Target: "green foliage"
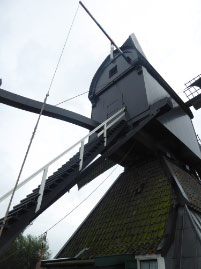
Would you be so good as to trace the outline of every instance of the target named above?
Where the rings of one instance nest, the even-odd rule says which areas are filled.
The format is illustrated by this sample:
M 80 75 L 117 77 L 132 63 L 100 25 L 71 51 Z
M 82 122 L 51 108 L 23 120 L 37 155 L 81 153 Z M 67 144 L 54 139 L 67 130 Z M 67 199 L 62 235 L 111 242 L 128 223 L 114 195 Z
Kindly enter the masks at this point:
M 33 269 L 37 266 L 36 265 L 39 260 L 41 251 L 42 241 L 43 241 L 41 237 L 37 237 L 30 235 L 25 236 L 21 235 L 19 235 L 17 239 L 13 242 L 3 255 L 0 258 L 0 268 L 9 269 Z M 50 256 L 49 247 L 47 242 L 43 242 L 44 252 L 43 250 L 43 255 L 42 259 L 46 259 L 50 258 Z

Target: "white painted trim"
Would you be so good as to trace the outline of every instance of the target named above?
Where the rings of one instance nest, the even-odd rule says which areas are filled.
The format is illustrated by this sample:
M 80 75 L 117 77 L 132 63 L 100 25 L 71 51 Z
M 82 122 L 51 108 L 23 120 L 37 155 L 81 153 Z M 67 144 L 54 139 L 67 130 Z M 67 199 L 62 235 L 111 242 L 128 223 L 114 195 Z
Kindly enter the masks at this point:
M 140 261 L 145 260 L 157 260 L 158 265 L 158 269 L 165 269 L 165 261 L 163 257 L 159 254 L 154 254 L 148 255 L 148 254 L 146 255 L 139 255 L 135 256 L 135 258 L 137 261 L 137 269 L 141 269 L 140 266 Z
M 44 191 L 45 187 L 46 179 L 47 179 L 48 167 L 46 167 L 43 172 L 42 182 L 41 183 L 39 191 L 39 196 L 37 201 L 37 205 L 36 208 L 35 213 L 40 209 L 42 201 Z

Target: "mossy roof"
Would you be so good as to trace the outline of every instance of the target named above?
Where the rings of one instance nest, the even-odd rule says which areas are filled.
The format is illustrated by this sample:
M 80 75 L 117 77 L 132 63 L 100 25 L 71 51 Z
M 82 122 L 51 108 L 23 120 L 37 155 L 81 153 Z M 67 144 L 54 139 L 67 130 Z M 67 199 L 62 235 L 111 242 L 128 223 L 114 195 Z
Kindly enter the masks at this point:
M 69 257 L 73 257 L 79 253 L 83 249 L 88 248 L 79 258 L 85 259 L 100 256 L 131 254 L 148 254 L 155 253 L 164 236 L 167 225 L 168 218 L 170 210 L 174 202 L 174 196 L 170 181 L 165 175 L 159 160 L 153 160 L 132 168 L 121 174 L 101 201 L 89 215 L 83 223 L 74 234 L 60 252 L 57 258 Z

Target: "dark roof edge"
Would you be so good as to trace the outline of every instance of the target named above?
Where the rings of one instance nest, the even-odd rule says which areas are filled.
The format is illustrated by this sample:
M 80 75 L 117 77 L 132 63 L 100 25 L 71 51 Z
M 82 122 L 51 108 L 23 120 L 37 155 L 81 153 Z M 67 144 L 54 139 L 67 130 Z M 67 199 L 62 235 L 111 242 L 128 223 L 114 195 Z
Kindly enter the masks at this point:
M 171 176 L 174 179 L 174 183 L 175 182 L 180 195 L 181 195 L 182 199 L 183 199 L 184 203 L 190 205 L 190 202 L 186 194 L 178 180 L 169 164 L 168 163 L 167 159 L 164 156 L 164 161 L 169 172 Z
M 170 247 L 174 239 L 175 231 L 176 224 L 177 220 L 178 206 L 177 208 L 176 203 L 173 203 L 169 211 L 167 226 L 166 226 L 163 239 L 162 240 L 159 244 L 157 248 L 157 253 L 159 253 L 163 256 L 165 256 L 169 250 Z M 159 158 L 160 163 L 161 163 L 164 174 L 167 179 L 171 178 L 170 177 L 170 173 L 169 168 L 167 165 L 166 157 L 162 156 Z M 173 190 L 173 187 L 172 188 Z
M 185 205 L 185 210 L 188 216 L 190 221 L 194 228 L 199 241 L 200 241 L 201 244 L 201 234 L 199 230 L 199 228 L 201 228 L 200 226 L 198 229 L 197 225 L 198 227 L 198 223 L 195 223 L 195 219 L 194 221 L 192 214 L 193 214 L 193 211 L 189 209 L 187 205 Z

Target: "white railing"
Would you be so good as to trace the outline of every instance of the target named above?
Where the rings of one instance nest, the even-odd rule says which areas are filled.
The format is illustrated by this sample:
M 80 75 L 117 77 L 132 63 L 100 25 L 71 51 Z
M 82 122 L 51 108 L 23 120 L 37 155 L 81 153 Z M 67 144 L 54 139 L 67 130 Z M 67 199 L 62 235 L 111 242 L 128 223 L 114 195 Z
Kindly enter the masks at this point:
M 97 133 L 97 137 L 100 137 L 103 133 L 104 141 L 104 146 L 108 145 L 107 144 L 107 130 L 117 122 L 123 117 L 125 116 L 125 106 L 105 121 L 102 123 L 76 143 L 60 154 L 55 158 L 42 167 L 37 171 L 27 178 L 20 183 L 18 185 L 16 191 L 27 183 L 32 179 L 42 172 L 43 172 L 42 179 L 39 191 L 39 195 L 37 204 L 35 212 L 37 212 L 40 208 L 41 203 L 45 186 L 45 184 L 47 177 L 48 170 L 50 166 L 78 145 L 80 144 L 80 154 L 79 171 L 81 171 L 83 166 L 83 158 L 84 154 L 85 140 L 95 133 Z M 0 202 L 1 202 L 11 195 L 13 189 L 4 194 L 1 198 L 0 196 Z M 96 132 L 102 128 L 104 129 L 99 132 Z

